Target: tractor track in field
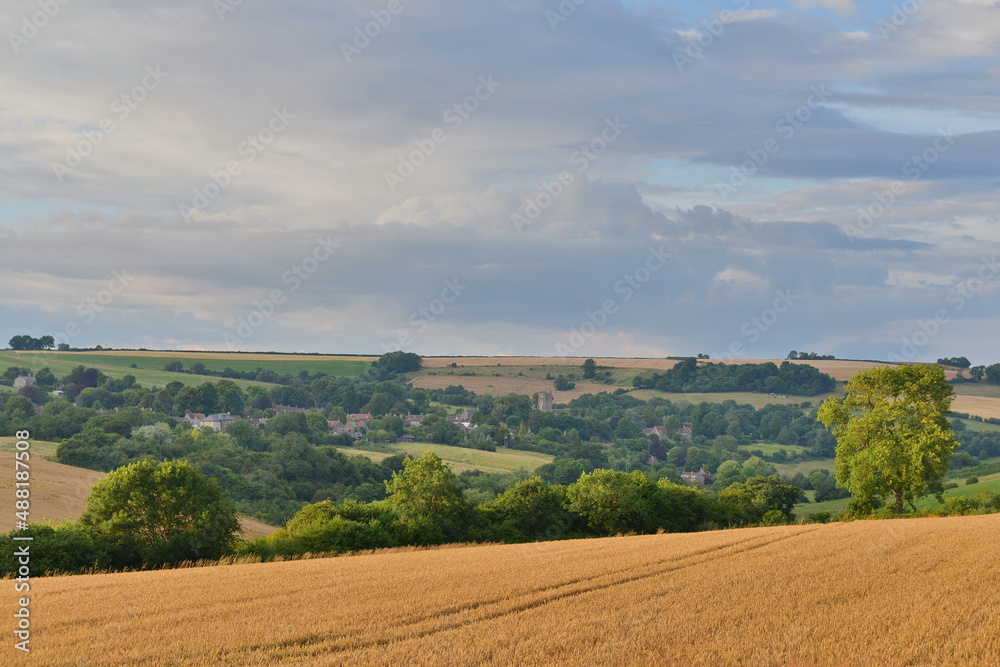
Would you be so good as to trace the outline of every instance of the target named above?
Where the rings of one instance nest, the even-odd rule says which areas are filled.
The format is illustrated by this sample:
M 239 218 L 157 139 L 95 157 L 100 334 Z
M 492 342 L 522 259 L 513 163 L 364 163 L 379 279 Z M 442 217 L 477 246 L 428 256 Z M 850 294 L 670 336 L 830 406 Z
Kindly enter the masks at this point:
M 788 535 L 770 539 L 750 538 L 727 544 L 700 550 L 682 556 L 662 559 L 629 568 L 630 576 L 621 577 L 622 570 L 585 577 L 521 592 L 511 597 L 499 597 L 450 606 L 432 613 L 393 622 L 387 629 L 392 636 L 364 640 L 359 635 L 367 634 L 366 629 L 345 633 L 315 633 L 289 640 L 246 647 L 226 657 L 245 658 L 257 655 L 262 651 L 299 649 L 302 655 L 339 655 L 343 657 L 355 651 L 389 646 L 404 641 L 420 639 L 463 627 L 533 610 L 558 601 L 608 589 L 660 576 L 724 558 L 740 555 L 813 532 L 819 528 L 807 528 Z M 413 625 L 432 623 L 432 627 L 414 631 Z M 455 618 L 472 612 L 472 618 Z M 613 580 L 587 584 L 609 578 Z M 635 574 L 636 569 L 646 570 Z

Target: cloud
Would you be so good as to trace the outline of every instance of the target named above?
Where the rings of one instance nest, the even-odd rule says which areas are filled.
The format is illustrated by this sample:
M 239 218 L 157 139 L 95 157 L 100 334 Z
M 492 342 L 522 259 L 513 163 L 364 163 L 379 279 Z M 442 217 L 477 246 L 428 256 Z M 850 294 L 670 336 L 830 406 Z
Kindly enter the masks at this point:
M 754 354 L 828 344 L 858 355 L 877 355 L 890 323 L 919 320 L 947 295 L 947 278 L 964 276 L 996 243 L 996 43 L 989 32 L 995 8 L 989 2 L 929 3 L 884 37 L 872 6 L 861 17 L 852 2 L 797 2 L 794 11 L 749 8 L 713 34 L 714 10 L 694 1 L 665 6 L 588 0 L 554 28 L 546 18 L 554 3 L 538 0 L 481 4 L 405 3 L 389 23 L 371 28 L 371 2 L 294 2 L 237 6 L 220 20 L 211 3 L 183 0 L 164 6 L 98 0 L 67 5 L 12 56 L 0 76 L 6 97 L 0 115 L 0 227 L 1 319 L 11 335 L 81 324 L 80 343 L 216 347 L 278 289 L 287 297 L 246 341 L 246 347 L 371 351 L 409 330 L 417 351 L 546 353 L 607 298 L 623 306 L 588 343 L 594 350 L 690 353 L 692 348 L 723 349 L 785 288 L 802 296 L 784 320 L 757 343 Z M 77 309 L 124 266 L 137 278 L 87 323 Z M 672 255 L 627 302 L 615 288 L 661 246 Z M 456 278 L 469 288 L 418 335 L 420 313 Z M 735 193 L 723 201 L 718 188 L 771 140 L 778 144 Z M 953 122 L 956 141 L 911 179 L 911 166 L 935 146 L 937 120 Z M 295 271 L 327 236 L 340 246 L 292 289 Z M 934 343 L 988 350 L 981 337 L 957 325 Z M 23 5 L 0 7 L 0 23 L 21 26 Z M 876 204 L 884 208 L 860 234 L 846 234 Z M 75 162 L 80 163 L 60 175 L 53 164 Z M 988 289 L 977 304 L 998 305 Z M 897 181 L 906 187 L 883 203 Z M 829 99 L 809 103 L 819 88 Z
M 795 8 L 804 10 L 816 7 L 821 7 L 829 9 L 841 17 L 850 16 L 857 12 L 857 7 L 854 0 L 790 0 L 790 4 Z

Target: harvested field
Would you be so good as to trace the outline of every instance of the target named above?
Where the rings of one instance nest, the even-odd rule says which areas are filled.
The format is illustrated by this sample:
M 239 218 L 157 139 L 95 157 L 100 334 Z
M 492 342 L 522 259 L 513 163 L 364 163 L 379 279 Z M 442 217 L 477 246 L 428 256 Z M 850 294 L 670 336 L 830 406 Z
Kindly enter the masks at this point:
M 986 418 L 1000 418 L 1000 398 L 987 397 L 981 396 L 957 395 L 952 404 L 952 411 L 961 412 L 980 416 Z
M 441 368 L 456 363 L 460 366 L 495 366 L 499 363 L 503 366 L 570 366 L 581 367 L 586 358 L 560 357 L 425 357 L 423 361 L 423 368 Z M 600 366 L 619 368 L 627 368 L 665 370 L 673 367 L 679 361 L 671 359 L 613 358 L 595 358 L 595 362 Z
M 414 379 L 412 383 L 414 387 L 433 389 L 443 389 L 451 385 L 461 385 L 466 389 L 480 395 L 487 394 L 497 396 L 513 393 L 531 395 L 537 392 L 552 391 L 555 403 L 563 403 L 586 394 L 614 391 L 617 387 L 597 383 L 577 382 L 574 389 L 566 391 L 553 391 L 553 384 L 552 380 L 507 377 L 442 375 L 423 375 Z
M 504 366 L 530 366 L 544 365 L 581 367 L 585 358 L 552 357 L 429 357 L 423 361 L 424 368 L 441 368 L 456 362 L 459 366 L 495 366 L 499 363 Z M 839 381 L 847 381 L 855 372 L 883 365 L 893 365 L 887 363 L 863 361 L 833 360 L 791 360 L 791 363 L 811 365 Z M 660 371 L 669 369 L 678 363 L 675 359 L 610 358 L 594 358 L 598 366 L 655 370 Z M 710 362 L 732 364 L 761 363 L 772 362 L 779 365 L 786 360 L 778 359 L 740 359 L 738 360 L 707 360 Z M 953 378 L 957 372 L 953 369 L 945 369 L 946 378 Z
M 93 484 L 104 478 L 105 473 L 77 468 L 46 460 L 34 454 L 29 461 L 31 504 L 30 522 L 34 523 L 49 519 L 60 522 L 68 518 L 75 519 L 86 509 L 85 500 Z M 0 512 L 0 532 L 14 531 L 16 519 L 14 514 L 15 500 L 15 462 L 13 452 L 3 451 L 0 455 L 0 507 L 10 510 Z
M 44 665 L 333 665 L 540 665 L 544 664 L 633 665 L 993 665 L 1000 660 L 1000 571 L 993 565 L 1000 515 L 798 526 L 386 553 L 281 563 L 234 565 L 182 570 L 61 577 L 32 580 L 32 659 Z

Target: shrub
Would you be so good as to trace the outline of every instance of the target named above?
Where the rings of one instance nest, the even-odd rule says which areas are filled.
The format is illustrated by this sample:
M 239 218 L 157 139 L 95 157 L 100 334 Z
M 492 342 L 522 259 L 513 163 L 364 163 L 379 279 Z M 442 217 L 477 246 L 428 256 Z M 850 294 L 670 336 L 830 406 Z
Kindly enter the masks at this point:
M 941 514 L 946 516 L 959 515 L 966 515 L 974 513 L 978 510 L 978 504 L 973 500 L 967 497 L 960 496 L 946 498 L 940 511 Z

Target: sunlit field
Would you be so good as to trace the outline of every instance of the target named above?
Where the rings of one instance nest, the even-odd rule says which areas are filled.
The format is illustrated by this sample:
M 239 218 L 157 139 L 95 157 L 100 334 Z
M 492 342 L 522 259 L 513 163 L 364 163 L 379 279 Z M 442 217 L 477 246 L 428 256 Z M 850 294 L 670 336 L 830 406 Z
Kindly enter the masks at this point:
M 539 664 L 666 665 L 991 665 L 1000 660 L 1000 571 L 994 565 L 1000 515 L 974 517 L 873 521 L 511 545 L 462 547 L 265 564 L 245 564 L 167 571 L 62 577 L 33 581 L 33 661 L 48 665 L 190 664 L 195 665 L 400 665 Z

